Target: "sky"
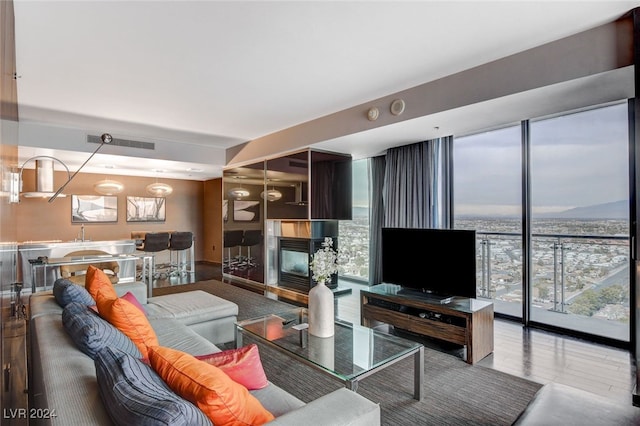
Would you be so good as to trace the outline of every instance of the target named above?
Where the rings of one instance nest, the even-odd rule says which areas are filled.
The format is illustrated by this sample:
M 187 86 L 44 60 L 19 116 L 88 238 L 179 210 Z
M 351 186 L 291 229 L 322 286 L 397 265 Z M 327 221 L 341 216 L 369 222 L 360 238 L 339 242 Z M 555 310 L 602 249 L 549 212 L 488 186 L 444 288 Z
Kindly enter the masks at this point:
M 611 106 L 531 122 L 531 190 L 534 213 L 563 211 L 571 208 L 612 202 L 628 198 L 628 152 L 627 104 L 623 103 Z M 475 214 L 506 215 L 519 214 L 521 201 L 521 162 L 520 125 L 494 131 L 458 138 L 454 142 L 454 201 L 457 214 Z

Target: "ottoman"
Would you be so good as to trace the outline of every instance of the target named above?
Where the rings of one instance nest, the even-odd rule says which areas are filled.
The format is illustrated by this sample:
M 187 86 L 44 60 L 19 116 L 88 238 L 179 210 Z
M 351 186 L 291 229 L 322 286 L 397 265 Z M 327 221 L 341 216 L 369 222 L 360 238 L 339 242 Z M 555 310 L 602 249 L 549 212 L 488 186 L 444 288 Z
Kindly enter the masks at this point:
M 238 306 L 234 303 L 200 290 L 195 290 L 182 293 L 152 297 L 148 298 L 146 308 L 149 319 L 171 318 L 187 326 L 214 344 L 222 344 L 234 341 L 235 322 L 237 322 Z

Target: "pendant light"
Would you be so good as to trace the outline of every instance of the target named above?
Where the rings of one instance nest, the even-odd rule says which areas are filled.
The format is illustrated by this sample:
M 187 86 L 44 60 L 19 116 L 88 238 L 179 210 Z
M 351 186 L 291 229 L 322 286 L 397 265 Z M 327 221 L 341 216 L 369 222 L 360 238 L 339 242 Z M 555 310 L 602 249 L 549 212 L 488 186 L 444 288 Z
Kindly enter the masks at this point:
M 156 175 L 156 181 L 146 186 L 146 192 L 155 197 L 164 197 L 170 195 L 173 191 L 172 186 L 166 183 L 158 182 L 158 179 Z M 166 170 L 157 169 L 152 170 L 157 173 L 164 172 Z
M 242 187 L 237 187 L 230 189 L 228 192 L 228 196 L 233 199 L 237 200 L 241 200 L 241 199 L 249 196 L 250 194 L 249 190 L 246 189 Z
M 282 193 L 274 188 L 271 189 L 266 191 L 261 192 L 261 197 L 266 200 L 271 202 L 276 201 L 282 198 Z
M 173 192 L 173 188 L 168 184 L 160 182 L 156 182 L 146 186 L 146 191 L 155 197 L 164 197 L 169 195 Z
M 124 189 L 124 185 L 120 182 L 115 180 L 109 179 L 105 179 L 100 181 L 99 181 L 94 184 L 94 190 L 98 193 L 104 195 L 113 195 L 121 193 Z

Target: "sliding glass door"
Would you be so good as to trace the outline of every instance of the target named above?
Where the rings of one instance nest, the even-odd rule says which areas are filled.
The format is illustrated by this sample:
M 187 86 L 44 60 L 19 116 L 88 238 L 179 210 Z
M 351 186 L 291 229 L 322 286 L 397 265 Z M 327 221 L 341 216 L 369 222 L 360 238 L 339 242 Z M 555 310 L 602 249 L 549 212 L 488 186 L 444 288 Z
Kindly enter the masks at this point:
M 517 317 L 522 316 L 522 275 L 521 176 L 521 148 L 520 125 L 455 139 L 453 155 L 454 169 L 454 228 L 459 229 L 471 229 L 477 232 L 477 297 L 493 299 L 495 312 Z
M 531 165 L 531 226 L 532 232 L 531 321 L 629 342 L 629 214 L 627 105 L 624 103 L 537 121 L 530 122 Z
M 629 176 L 627 102 L 529 122 L 529 162 L 522 159 L 523 134 L 520 125 L 458 138 L 454 141 L 454 228 L 475 229 L 477 233 L 477 297 L 493 299 L 496 313 L 522 318 L 523 303 L 529 303 L 529 322 L 625 342 L 630 341 L 630 329 Z M 522 220 L 527 220 L 531 228 L 529 252 L 523 250 Z M 529 282 L 524 281 L 522 263 L 527 258 L 531 267 Z M 528 173 L 530 183 L 527 193 L 522 194 L 524 172 Z M 531 216 L 523 217 L 523 199 L 531 205 Z

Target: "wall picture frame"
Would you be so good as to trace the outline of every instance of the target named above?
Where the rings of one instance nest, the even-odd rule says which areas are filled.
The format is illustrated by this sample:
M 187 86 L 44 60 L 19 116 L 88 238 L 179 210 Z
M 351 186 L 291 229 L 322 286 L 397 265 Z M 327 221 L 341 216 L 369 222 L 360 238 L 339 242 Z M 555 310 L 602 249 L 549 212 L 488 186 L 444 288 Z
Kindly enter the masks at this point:
M 114 223 L 118 221 L 118 209 L 117 196 L 78 195 L 71 195 L 71 209 L 72 215 L 71 219 L 72 223 Z
M 127 196 L 127 222 L 165 222 L 166 218 L 166 197 L 149 197 Z
M 236 222 L 258 222 L 260 219 L 260 201 L 242 200 L 234 200 L 233 205 L 233 220 Z

